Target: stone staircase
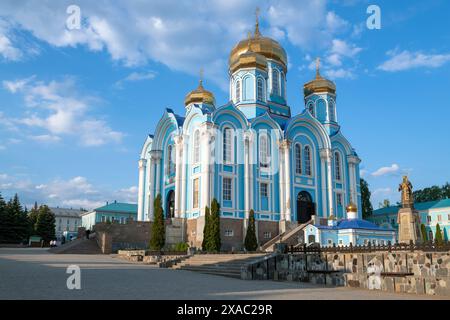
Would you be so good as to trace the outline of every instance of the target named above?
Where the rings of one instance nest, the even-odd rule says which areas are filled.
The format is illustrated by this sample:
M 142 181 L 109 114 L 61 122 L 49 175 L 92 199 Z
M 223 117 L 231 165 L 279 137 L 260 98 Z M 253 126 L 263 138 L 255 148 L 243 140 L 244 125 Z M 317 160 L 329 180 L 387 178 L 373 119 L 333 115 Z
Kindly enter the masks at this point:
M 299 236 L 300 238 L 303 234 L 303 229 L 312 221 L 308 221 L 308 222 L 299 225 L 294 228 L 283 233 L 278 235 L 269 241 L 267 242 L 262 246 L 261 245 L 261 250 L 267 252 L 273 252 L 275 248 L 275 244 L 280 243 L 285 243 L 289 246 L 294 245 L 298 245 L 299 241 Z
M 61 246 L 49 249 L 49 252 L 57 254 L 102 254 L 100 247 L 99 247 L 95 237 L 91 235 L 90 239 L 77 239 L 67 243 Z
M 260 259 L 267 254 L 261 253 L 263 254 L 202 254 L 194 255 L 187 259 L 173 266 L 172 269 L 188 270 L 203 273 L 241 279 L 241 267 Z

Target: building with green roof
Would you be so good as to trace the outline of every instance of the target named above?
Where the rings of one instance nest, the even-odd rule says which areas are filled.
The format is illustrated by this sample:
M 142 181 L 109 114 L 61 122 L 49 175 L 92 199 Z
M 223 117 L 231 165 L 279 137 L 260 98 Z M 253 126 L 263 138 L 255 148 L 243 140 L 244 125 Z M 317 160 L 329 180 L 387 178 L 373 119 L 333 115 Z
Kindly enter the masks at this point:
M 427 239 L 432 241 L 435 237 L 436 227 L 439 223 L 443 238 L 448 241 L 450 237 L 450 199 L 445 199 L 443 200 L 433 201 L 418 203 L 414 204 L 415 208 L 419 213 L 420 223 L 425 225 L 427 233 Z M 368 220 L 382 227 L 398 229 L 397 217 L 400 206 L 391 206 L 374 210 L 372 216 L 366 220 Z
M 85 213 L 82 216 L 82 226 L 88 230 L 92 230 L 93 226 L 97 223 L 103 222 L 118 223 L 124 224 L 129 219 L 137 220 L 137 204 L 122 203 L 115 201 L 112 203 L 106 203 L 106 205 Z

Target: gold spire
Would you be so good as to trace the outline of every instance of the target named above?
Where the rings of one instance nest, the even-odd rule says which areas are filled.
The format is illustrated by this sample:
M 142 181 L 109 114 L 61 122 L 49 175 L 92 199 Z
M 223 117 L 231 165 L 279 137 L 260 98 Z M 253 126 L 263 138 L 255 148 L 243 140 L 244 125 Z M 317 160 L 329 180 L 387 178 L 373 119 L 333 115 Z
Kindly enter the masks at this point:
M 316 78 L 320 78 L 321 77 L 320 74 L 320 61 L 321 63 L 320 57 L 317 57 L 316 60 Z
M 199 88 L 203 88 L 203 84 L 204 70 L 203 68 L 200 68 L 199 75 L 200 76 L 199 81 Z
M 257 38 L 261 36 L 259 29 L 259 19 L 260 9 L 258 6 L 255 11 L 256 20 L 255 27 L 255 31 L 254 35 L 256 39 Z

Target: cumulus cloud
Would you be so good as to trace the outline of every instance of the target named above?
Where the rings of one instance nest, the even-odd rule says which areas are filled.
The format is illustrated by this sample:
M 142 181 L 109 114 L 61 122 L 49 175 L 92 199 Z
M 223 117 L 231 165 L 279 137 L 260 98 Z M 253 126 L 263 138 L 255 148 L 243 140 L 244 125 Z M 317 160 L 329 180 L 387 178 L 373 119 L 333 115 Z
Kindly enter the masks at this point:
M 371 175 L 375 177 L 379 177 L 389 175 L 398 174 L 400 171 L 400 166 L 397 164 L 393 164 L 390 166 L 386 167 L 382 167 L 377 170 L 371 174 Z
M 113 5 L 108 2 L 80 0 L 77 4 L 81 10 L 83 24 L 80 30 L 67 30 L 66 25 L 67 14 L 66 9 L 72 2 L 67 0 L 40 2 L 30 0 L 21 2 L 21 10 L 17 10 L 16 0 L 5 0 L 0 2 L 0 12 L 11 19 L 18 28 L 29 32 L 36 38 L 56 47 L 71 47 L 84 46 L 93 51 L 107 51 L 113 60 L 119 61 L 128 66 L 145 65 L 149 60 L 164 64 L 174 70 L 181 71 L 196 75 L 202 66 L 205 71 L 205 76 L 227 90 L 226 73 L 227 53 L 236 42 L 246 37 L 248 31 L 253 30 L 255 6 L 261 6 L 261 28 L 264 33 L 272 35 L 281 40 L 286 40 L 304 49 L 329 47 L 334 35 L 341 33 L 348 28 L 349 23 L 333 12 L 327 10 L 326 1 L 301 0 L 297 1 L 279 0 L 262 3 L 257 0 L 242 1 L 234 0 L 189 0 L 171 1 L 163 0 L 143 1 L 117 0 Z
M 12 44 L 14 43 L 11 40 L 12 36 L 10 24 L 5 20 L 0 18 L 0 55 L 4 60 L 11 61 L 15 61 L 19 60 L 22 56 L 22 52 Z
M 137 192 L 138 188 L 134 186 L 126 188 L 121 188 L 117 190 L 112 190 L 102 187 L 94 186 L 86 177 L 78 176 L 68 179 L 63 179 L 57 178 L 45 183 L 35 183 L 29 179 L 23 179 L 17 176 L 13 176 L 6 174 L 0 174 L 0 189 L 3 195 L 18 193 L 23 203 L 29 206 L 36 202 L 54 206 L 92 209 L 103 205 L 108 201 L 112 201 L 116 200 L 122 202 L 135 203 L 137 199 Z
M 450 61 L 450 54 L 427 54 L 420 52 L 412 52 L 405 50 L 400 52 L 397 50 L 387 52 L 389 59 L 378 66 L 378 69 L 389 72 L 395 72 L 408 70 L 418 68 L 437 68 L 442 66 Z
M 48 83 L 36 80 L 34 76 L 29 78 L 7 81 L 3 81 L 3 85 L 5 89 L 14 94 L 22 94 L 27 109 L 24 116 L 19 119 L 9 119 L 0 114 L 0 123 L 11 129 L 17 128 L 17 124 L 46 131 L 45 133 L 33 134 L 29 136 L 32 140 L 43 142 L 56 142 L 60 141 L 62 136 L 76 136 L 82 146 L 97 146 L 109 143 L 120 143 L 124 135 L 123 133 L 113 130 L 105 121 L 94 118 L 89 113 L 92 108 L 92 104 L 99 100 L 95 98 L 78 94 L 75 78 L 67 77 L 61 81 L 50 81 Z

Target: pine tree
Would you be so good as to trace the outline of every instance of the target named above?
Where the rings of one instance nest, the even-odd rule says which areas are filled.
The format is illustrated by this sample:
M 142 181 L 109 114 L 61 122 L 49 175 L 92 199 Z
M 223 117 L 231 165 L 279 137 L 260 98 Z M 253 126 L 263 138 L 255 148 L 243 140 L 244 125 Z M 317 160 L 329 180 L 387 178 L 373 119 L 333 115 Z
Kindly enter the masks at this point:
M 21 205 L 17 193 L 8 203 L 6 209 L 10 218 L 10 221 L 12 221 L 11 232 L 11 236 L 10 241 L 16 243 L 21 242 L 28 239 L 29 235 L 29 224 L 27 215 L 23 209 Z
M 370 200 L 371 194 L 368 183 L 363 179 L 360 179 L 361 192 L 362 210 L 363 218 L 366 219 L 372 215 L 373 211 L 373 207 Z
M 258 246 L 256 234 L 255 219 L 253 210 L 250 210 L 249 216 L 249 220 L 244 244 L 247 251 L 256 251 L 256 250 Z
M 12 227 L 14 223 L 13 218 L 10 214 L 10 212 L 7 208 L 7 205 L 0 193 L 0 242 L 6 243 L 11 242 L 13 238 L 13 234 Z
M 435 236 L 435 240 L 436 244 L 440 245 L 443 244 L 443 239 L 440 226 L 438 223 L 436 226 Z
M 426 228 L 424 224 L 421 224 L 421 228 L 422 238 L 423 242 L 427 242 L 428 241 L 427 237 Z
M 39 208 L 37 204 L 37 202 L 36 201 L 33 207 L 30 211 L 29 215 L 28 215 L 31 232 L 31 235 L 35 234 L 35 228 L 39 212 Z
M 39 208 L 39 212 L 37 217 L 35 233 L 40 236 L 44 242 L 48 242 L 56 238 L 55 233 L 55 217 L 47 205 L 41 205 Z
M 205 223 L 203 231 L 203 235 L 202 248 L 203 251 L 207 251 L 209 235 L 210 225 L 210 210 L 208 206 L 205 209 Z
M 211 206 L 210 227 L 207 243 L 206 242 L 208 252 L 219 252 L 221 248 L 220 227 L 220 206 L 217 200 L 213 199 Z
M 154 218 L 152 226 L 152 230 L 150 242 L 150 248 L 153 250 L 160 250 L 164 247 L 165 243 L 165 233 L 164 212 L 162 206 L 162 201 L 161 196 L 162 195 L 158 194 L 154 201 Z

